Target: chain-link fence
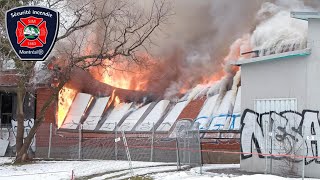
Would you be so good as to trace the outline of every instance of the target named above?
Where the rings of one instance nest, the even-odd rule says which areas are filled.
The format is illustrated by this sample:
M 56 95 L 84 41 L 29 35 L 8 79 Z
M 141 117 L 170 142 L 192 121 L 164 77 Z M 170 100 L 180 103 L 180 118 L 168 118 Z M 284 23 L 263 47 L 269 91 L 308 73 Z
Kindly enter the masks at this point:
M 176 145 L 178 150 L 177 153 L 177 157 L 179 165 L 188 165 L 192 167 L 197 167 L 197 166 L 201 167 L 202 163 L 201 152 L 201 145 L 199 129 L 198 128 L 188 129 L 181 131 L 177 134 L 176 142 L 178 144 Z
M 111 160 L 137 161 L 152 162 L 164 162 L 177 164 L 177 168 L 179 169 L 183 167 L 194 167 L 201 166 L 201 151 L 199 131 L 198 129 L 195 130 L 187 129 L 177 132 L 175 136 L 172 136 L 166 133 L 160 133 L 153 131 L 145 133 L 136 133 L 120 131 L 115 130 L 113 133 L 83 131 L 80 124 L 77 131 L 58 130 L 51 125 L 46 124 L 42 126 L 39 131 L 43 131 L 47 132 L 48 136 L 37 136 L 37 142 L 36 157 L 40 158 L 67 159 L 79 159 L 84 160 L 88 159 Z M 46 134 L 41 132 L 37 134 Z

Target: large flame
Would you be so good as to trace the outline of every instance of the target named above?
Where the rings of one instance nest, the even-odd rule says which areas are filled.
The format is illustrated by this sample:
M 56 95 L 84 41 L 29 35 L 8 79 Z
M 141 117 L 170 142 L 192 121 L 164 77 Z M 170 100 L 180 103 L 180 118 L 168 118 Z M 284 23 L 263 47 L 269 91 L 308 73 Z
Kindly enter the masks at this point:
M 211 73 L 205 69 L 199 72 L 199 68 L 196 63 L 193 65 L 188 64 L 188 61 L 182 59 L 188 59 L 188 54 L 182 51 L 181 53 L 178 48 L 172 57 L 154 58 L 151 54 L 139 52 L 135 55 L 136 59 L 129 59 L 129 57 L 117 56 L 111 59 L 104 59 L 99 66 L 92 66 L 89 70 L 93 77 L 97 80 L 101 82 L 117 88 L 140 91 L 146 91 L 155 92 L 160 94 L 163 93 L 166 98 L 167 91 L 172 91 L 171 95 L 185 94 L 189 90 L 198 84 L 211 84 L 223 78 L 227 74 L 231 72 L 233 73 L 237 71 L 237 67 L 228 66 L 228 69 L 223 68 L 224 64 L 228 64 L 230 61 L 245 58 L 240 53 L 252 50 L 251 49 L 250 42 L 250 34 L 245 34 L 240 38 L 233 42 L 233 43 L 230 47 L 229 52 L 221 62 L 221 69 L 212 71 Z M 86 47 L 83 52 L 86 55 L 92 54 L 95 49 L 90 42 Z M 88 59 L 85 63 L 89 63 L 97 59 Z M 208 61 L 207 66 L 212 66 L 217 64 L 209 62 Z M 113 91 L 111 99 L 114 100 L 115 96 Z M 217 61 L 219 60 L 212 59 L 212 61 Z M 91 41 L 95 41 L 94 37 Z M 181 56 L 178 54 L 186 54 Z
M 238 67 L 227 67 L 230 69 L 222 68 L 231 61 L 249 57 L 250 54 L 244 56 L 240 54 L 249 51 L 252 49 L 250 45 L 250 34 L 245 34 L 240 38 L 233 42 L 229 49 L 229 51 L 222 62 L 220 71 L 215 70 L 212 74 L 199 72 L 198 74 L 192 73 L 188 76 L 183 74 L 190 70 L 195 72 L 192 66 L 186 66 L 184 61 L 178 59 L 187 57 L 177 57 L 166 59 L 157 59 L 148 54 L 139 53 L 139 57 L 141 62 L 137 64 L 135 63 L 130 63 L 130 60 L 125 57 L 118 57 L 109 61 L 104 61 L 103 67 L 92 67 L 90 71 L 94 78 L 99 81 L 118 88 L 142 91 L 156 91 L 160 89 L 164 91 L 171 88 L 168 86 L 174 85 L 173 87 L 178 90 L 173 93 L 183 94 L 198 84 L 211 84 L 221 79 L 228 73 L 238 71 Z M 147 68 L 140 65 L 144 64 L 148 65 Z M 161 83 L 164 81 L 167 81 L 171 83 Z M 213 66 L 209 62 L 207 66 Z M 162 94 L 166 92 L 158 92 Z M 198 69 L 198 67 L 194 67 L 194 68 Z M 176 86 L 174 82 L 176 82 Z
M 147 54 L 139 53 L 139 58 L 138 63 L 134 62 L 130 62 L 130 60 L 125 57 L 117 57 L 109 61 L 105 59 L 103 66 L 97 67 L 90 67 L 90 71 L 94 78 L 101 82 L 102 82 L 117 88 L 133 90 L 138 90 L 140 91 L 147 90 L 147 85 L 152 75 L 153 68 L 156 67 L 156 60 L 151 57 L 151 56 Z M 148 68 L 145 67 L 148 66 Z
M 58 128 L 60 128 L 67 114 L 74 99 L 77 93 L 77 91 L 75 90 L 64 86 L 59 92 L 58 103 L 57 123 Z

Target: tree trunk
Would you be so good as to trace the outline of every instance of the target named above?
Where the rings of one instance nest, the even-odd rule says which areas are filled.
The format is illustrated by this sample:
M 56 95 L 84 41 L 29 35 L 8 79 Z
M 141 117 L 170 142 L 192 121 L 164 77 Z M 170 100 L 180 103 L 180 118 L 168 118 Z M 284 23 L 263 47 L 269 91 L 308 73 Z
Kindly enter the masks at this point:
M 24 112 L 23 108 L 24 104 L 24 99 L 26 91 L 26 90 L 22 81 L 18 83 L 17 98 L 17 111 L 16 109 L 17 127 L 16 144 L 16 153 L 17 155 L 20 151 L 23 145 L 24 137 Z M 27 158 L 26 156 L 25 158 Z
M 26 138 L 25 137 L 23 142 L 22 140 L 22 144 L 19 150 L 18 152 L 17 150 L 16 158 L 14 163 L 18 163 L 25 162 L 29 159 L 28 154 L 28 150 L 36 133 L 38 129 L 45 119 L 45 114 L 50 105 L 57 100 L 58 94 L 60 89 L 64 86 L 65 82 L 63 82 L 59 84 L 59 85 L 56 92 L 49 97 L 49 98 L 41 108 L 41 109 L 37 117 L 38 118 L 34 120 L 34 124 L 32 128 L 30 130 Z M 23 123 L 21 127 L 24 129 Z
M 18 163 L 25 162 L 29 159 L 28 154 L 28 150 L 31 144 L 35 134 L 37 130 L 41 124 L 37 121 L 35 121 L 34 125 L 30 131 L 28 135 L 24 140 L 24 142 L 22 146 L 16 156 L 15 163 Z

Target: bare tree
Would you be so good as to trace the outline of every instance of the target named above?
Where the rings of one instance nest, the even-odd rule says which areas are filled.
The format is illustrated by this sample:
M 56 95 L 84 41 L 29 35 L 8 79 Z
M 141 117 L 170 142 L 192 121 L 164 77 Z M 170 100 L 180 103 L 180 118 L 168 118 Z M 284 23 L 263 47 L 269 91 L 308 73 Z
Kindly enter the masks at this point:
M 85 70 L 94 66 L 100 66 L 104 68 L 111 67 L 123 58 L 130 63 L 141 64 L 142 62 L 139 57 L 139 52 L 147 50 L 149 45 L 152 45 L 152 34 L 161 29 L 160 25 L 165 23 L 171 15 L 171 11 L 170 4 L 164 0 L 155 0 L 150 3 L 144 4 L 139 1 L 129 0 L 97 0 L 93 1 L 89 0 L 47 0 L 43 1 L 31 0 L 25 0 L 21 1 L 13 0 L 4 0 L 0 2 L 0 44 L 1 63 L 5 63 L 5 61 L 13 61 L 18 74 L 17 95 L 17 118 L 18 124 L 16 142 L 16 163 L 23 162 L 28 159 L 28 149 L 36 132 L 45 119 L 45 114 L 47 110 L 58 98 L 58 94 L 70 77 L 74 68 L 81 68 Z M 26 93 L 33 90 L 40 81 L 34 81 L 34 77 L 38 75 L 35 69 L 36 61 L 20 61 L 13 52 L 11 48 L 5 32 L 4 16 L 6 11 L 16 6 L 32 4 L 40 5 L 55 9 L 60 12 L 60 28 L 56 46 L 52 53 L 55 57 L 50 58 L 43 63 L 48 64 L 52 59 L 56 59 L 53 63 L 55 67 L 53 72 L 59 79 L 59 83 L 55 86 L 51 87 L 52 91 L 52 95 L 48 99 L 40 109 L 40 112 L 34 121 L 34 125 L 30 130 L 29 134 L 24 138 L 24 115 L 23 103 Z

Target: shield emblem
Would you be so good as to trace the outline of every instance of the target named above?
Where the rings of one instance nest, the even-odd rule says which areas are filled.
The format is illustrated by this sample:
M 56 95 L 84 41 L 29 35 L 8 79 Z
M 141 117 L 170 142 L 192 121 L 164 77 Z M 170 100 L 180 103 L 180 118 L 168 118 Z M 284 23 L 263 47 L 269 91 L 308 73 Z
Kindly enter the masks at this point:
M 49 54 L 53 47 L 58 33 L 59 21 L 59 16 L 58 12 L 52 10 L 47 8 L 34 6 L 24 6 L 22 7 L 15 8 L 6 12 L 6 23 L 7 33 L 11 44 L 18 57 L 22 60 L 39 61 L 43 61 Z

